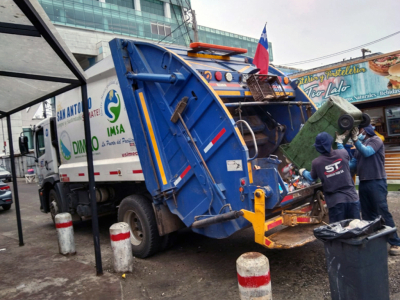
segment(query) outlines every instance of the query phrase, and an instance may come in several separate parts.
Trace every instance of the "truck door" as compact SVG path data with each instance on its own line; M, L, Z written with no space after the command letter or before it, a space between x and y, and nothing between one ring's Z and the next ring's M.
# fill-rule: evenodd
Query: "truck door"
M49 122L47 121L38 128L35 133L35 151L38 162L38 170L39 184L41 184L42 180L50 175L56 173L58 168L56 154L52 145L51 140L51 136Z

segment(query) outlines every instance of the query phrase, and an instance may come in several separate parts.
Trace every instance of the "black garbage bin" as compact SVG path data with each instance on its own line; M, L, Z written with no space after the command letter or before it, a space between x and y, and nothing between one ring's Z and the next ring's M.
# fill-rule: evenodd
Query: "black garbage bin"
M395 228L384 226L382 219L377 219L364 229L354 230L340 234L334 233L330 236L325 234L329 231L329 226L322 226L314 230L314 235L324 242L328 273L332 300L389 300L388 267L388 260L387 239L397 230ZM351 220L346 220L337 223L342 223L343 227L347 226ZM336 223L329 225L333 227Z

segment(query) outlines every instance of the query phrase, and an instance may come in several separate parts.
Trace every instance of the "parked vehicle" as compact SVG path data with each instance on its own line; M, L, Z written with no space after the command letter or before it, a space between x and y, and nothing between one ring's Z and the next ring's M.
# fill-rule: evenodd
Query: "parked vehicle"
M12 179L11 173L6 170L5 168L1 167L0 168L0 181L4 180L8 182L11 182L11 177Z
M5 183L0 180L0 206L5 210L9 210L11 207L13 202L12 197L12 193L9 185Z
M189 48L163 47L149 43L114 39L110 44L112 54L87 70L89 106L97 206L99 215L118 212L118 220L130 224L132 248L135 256L146 257L169 246L176 230L187 226L195 232L213 238L225 238L253 224L256 242L270 248L288 248L298 246L315 239L310 225L306 235L303 227L300 234L292 234L297 227L284 229L273 235L265 233L280 225L316 224L322 221L325 212L319 184L289 192L277 169L282 157L278 149L280 144L291 141L316 108L309 98L280 71L271 66L268 75L256 75L257 69L247 62L243 49L195 43ZM68 212L81 219L90 218L92 213L89 198L85 140L82 120L81 89L77 88L56 97L57 116L42 121L35 128L35 152L38 162L39 191L41 210L54 216L60 212Z

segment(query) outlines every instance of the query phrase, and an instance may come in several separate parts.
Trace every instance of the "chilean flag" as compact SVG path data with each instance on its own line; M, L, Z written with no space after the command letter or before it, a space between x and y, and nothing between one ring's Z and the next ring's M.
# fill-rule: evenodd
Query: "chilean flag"
M253 64L257 66L258 69L260 69L259 74L268 74L269 60L268 43L266 31L266 25L265 25L258 44L257 47L253 62Z

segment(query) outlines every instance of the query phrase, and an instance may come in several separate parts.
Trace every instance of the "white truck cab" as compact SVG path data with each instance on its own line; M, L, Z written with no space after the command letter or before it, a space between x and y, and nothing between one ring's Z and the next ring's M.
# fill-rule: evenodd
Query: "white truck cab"
M53 175L58 176L58 169L60 161L58 151L57 135L56 128L55 119L53 116L52 118L48 118L42 121L37 125L36 125L34 130L34 134L35 156L37 160L39 185L43 185L43 179Z

